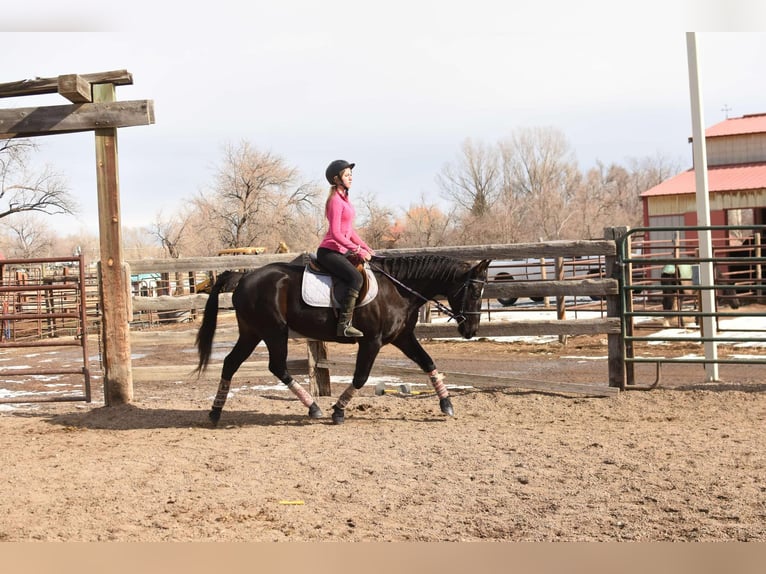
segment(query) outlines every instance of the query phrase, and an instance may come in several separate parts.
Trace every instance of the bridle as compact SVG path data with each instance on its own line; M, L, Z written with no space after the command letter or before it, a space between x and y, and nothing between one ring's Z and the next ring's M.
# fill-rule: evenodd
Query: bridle
M431 302L440 311L449 316L449 320L455 320L459 326L467 319L466 315L480 315L482 311L464 311L470 294L469 286L473 284L481 284L481 290L478 299L481 299L487 281L470 277L465 280L459 288L455 291L455 295L459 294L462 289L463 295L460 306L460 309L456 314L451 308L432 298L428 298L406 285L386 271L380 266L371 262L367 262L370 267L384 275L396 284L425 302Z

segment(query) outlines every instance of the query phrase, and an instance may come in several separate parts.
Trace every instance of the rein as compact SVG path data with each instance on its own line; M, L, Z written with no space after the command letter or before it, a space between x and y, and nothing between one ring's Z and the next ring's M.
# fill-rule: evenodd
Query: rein
M393 282L425 302L430 302L434 304L438 310L449 316L449 320L454 319L459 325L466 320L466 315L477 315L481 312L464 311L463 309L467 301L468 295L467 285L471 283L482 283L484 286L487 282L469 278L465 281L459 290L465 290L461 304L461 310L457 313L440 302L432 298L428 298L406 285L386 271L380 266L370 261L368 265L388 278Z

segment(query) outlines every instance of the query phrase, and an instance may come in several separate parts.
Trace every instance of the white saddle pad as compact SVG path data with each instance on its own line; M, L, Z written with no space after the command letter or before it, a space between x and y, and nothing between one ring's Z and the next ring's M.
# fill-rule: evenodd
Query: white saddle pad
M310 271L307 266L303 273L302 288L302 298L304 302L311 306L318 307L339 307L339 303L335 299L331 293L333 277L327 274L320 274ZM357 302L357 306L363 306L371 302L376 296L378 292L378 283L372 271L365 265L365 270L369 283L369 287L367 292L362 301Z

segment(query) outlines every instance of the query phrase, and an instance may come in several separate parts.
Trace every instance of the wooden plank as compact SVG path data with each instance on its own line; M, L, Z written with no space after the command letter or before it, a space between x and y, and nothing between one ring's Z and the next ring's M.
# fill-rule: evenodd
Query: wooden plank
M514 336L600 334L621 334L620 321L618 317L608 317L604 318L558 320L488 321L484 320L479 327L476 337ZM132 304L134 311L171 311L203 309L208 296L203 294L185 296L131 297ZM419 323L416 327L416 336L426 338L452 338L460 336L454 323ZM220 308L231 307L231 293L221 293L219 301ZM293 333L294 338L301 338L299 334Z
M511 336L568 335L620 334L620 319L616 317L588 319L503 321L481 322L475 338ZM460 336L454 323L436 324L417 324L415 331L417 338L459 338Z
M567 257L616 255L616 245L614 241L602 240L558 240L535 243L501 244L428 248L428 253L447 255L461 259L469 260L488 259L522 259L528 257L539 257L553 258L558 256ZM377 253L383 255L423 255L425 251L421 248L408 248L404 249L381 250Z
M415 255L444 255L466 260L485 259L522 259L530 257L561 257L616 255L616 247L614 241L598 240L582 241L558 241L535 243L467 246L451 247L431 247L426 250L421 248L380 250L376 253L382 256ZM272 262L290 262L307 254L297 252L282 254L271 254L167 259L135 260L130 261L134 273L161 272L170 272L194 270L224 271L229 269L256 268ZM596 281L614 281L611 279L602 279Z
M91 85L84 77L76 74L63 75L58 77L58 92L64 97L74 103L85 103L92 102Z
M131 330L130 337L133 344L154 344L161 345L165 344L176 345L188 344L191 348L195 345L198 328L196 327L179 331L157 331L153 330L141 331ZM226 327L220 326L216 329L215 338L216 342L229 341L233 345L238 337L238 330L236 326Z
M0 98L7 97L13 97L48 94L59 92L59 78L63 76L56 77L27 79L19 81L4 83L0 83ZM105 72L85 74L78 75L85 81L90 84L101 84L108 83L116 85L129 85L133 84L132 74L124 70L114 70Z
M488 283L483 294L487 298L500 298L530 296L598 296L617 295L619 291L619 284L616 279L603 278L597 279L549 280L503 282L497 281Z
M0 139L8 139L16 137L30 137L68 133L74 133L99 129L137 126L153 124L155 120L153 100L136 100L134 101L115 101L28 108L0 109Z
M526 379L496 375L491 375L445 371L445 383L450 384L466 384L474 386L478 383L489 386L496 385L547 392L569 393L603 397L614 396L621 392L618 388L599 385ZM415 376L425 379L426 375L416 368L388 365L381 363L376 363L373 367L373 372L384 372L401 376ZM353 369L354 365L351 361L328 360L322 362L320 366L336 369Z
M164 295L155 297L132 296L131 300L134 311L188 311L196 309L204 309L209 295L200 293L191 295L177 296ZM232 305L231 300L232 294L227 292L219 294L219 309L231 308Z
M273 262L289 262L302 254L296 253L289 254L273 254L201 257L133 260L129 261L133 274L152 273L168 273L192 271L212 271L219 272L227 270L246 269L254 269Z
M223 363L210 363L204 373L198 377L194 370L196 365L168 365L136 366L132 367L133 382L151 382L180 380L193 381L199 378L214 379L219 378ZM244 384L248 377L272 377L275 384L281 382L269 372L267 359L266 360L248 361L242 364L235 375L235 380L240 384ZM308 361L304 359L292 359L287 361L287 367L289 372L295 375L308 373Z

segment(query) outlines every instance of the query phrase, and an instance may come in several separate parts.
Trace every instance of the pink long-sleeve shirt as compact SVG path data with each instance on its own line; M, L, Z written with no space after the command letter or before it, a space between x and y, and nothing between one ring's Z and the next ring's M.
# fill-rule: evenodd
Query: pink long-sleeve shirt
M369 252L370 248L358 235L354 229L353 225L355 217L355 211L347 197L335 192L331 197L327 205L326 214L328 221L328 230L319 246L343 253L356 250L358 246Z

